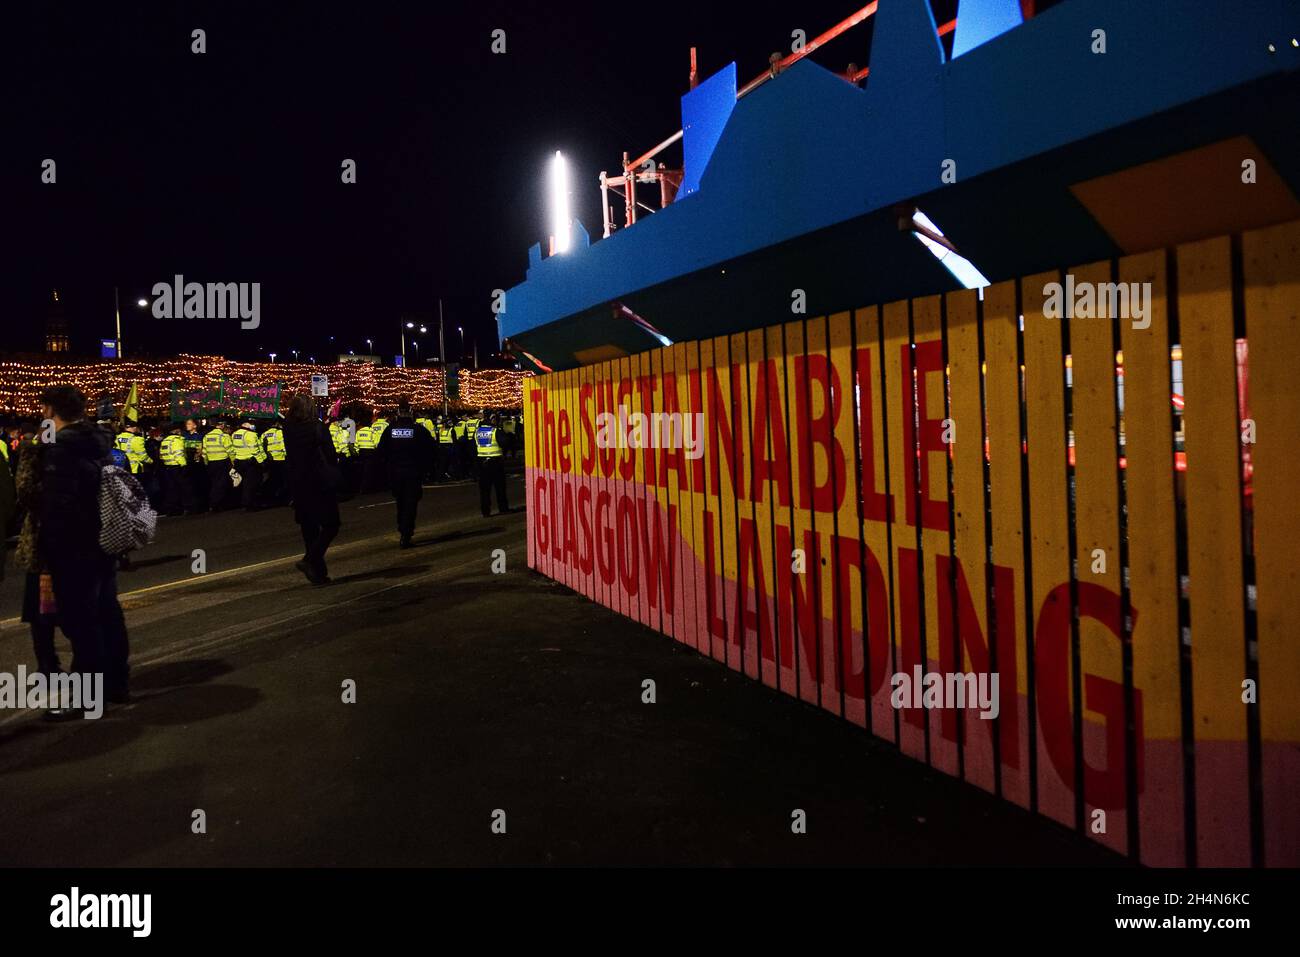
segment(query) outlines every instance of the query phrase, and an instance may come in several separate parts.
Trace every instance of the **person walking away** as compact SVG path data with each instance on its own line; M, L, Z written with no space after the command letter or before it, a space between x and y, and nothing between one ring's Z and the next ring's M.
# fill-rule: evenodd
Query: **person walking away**
M310 395L300 394L291 398L284 428L285 472L288 490L292 498L295 520L299 525L305 548L304 558L295 565L314 586L330 582L325 557L327 548L337 534L341 524L337 500L342 478L334 443L326 426L316 418L314 403Z
M231 437L232 451L235 469L241 477L240 487L242 504L246 512L256 511L260 506L259 492L262 482L262 466L267 458L254 425L251 421L244 421Z
M263 488L265 502L274 505L283 504L287 499L287 490L285 482L285 457L284 434L280 421L273 421L261 437L262 449L266 456L267 468L267 480Z
M161 441L159 447L159 457L161 461L162 514L174 516L193 511L193 494L187 469L188 459L180 424L175 422Z
M416 424L408 401L403 399L399 404L396 416L381 437L377 451L380 458L386 465L391 489L396 504L399 547L404 549L410 547L414 531L419 501L422 495L422 476L431 454L431 440L427 431Z
M479 424L475 434L479 468L478 475L482 516L488 518L491 514L491 493L494 488L499 511L502 515L509 511L506 489L502 440L504 433L496 426L495 415L491 415Z
M203 438L203 452L207 467L209 482L209 509L213 512L223 511L227 506L233 490L230 475L233 446L228 424L218 421Z
M55 644L57 617L51 576L39 557L37 543L39 535L40 489L44 445L34 436L22 445L17 453L16 500L24 514L15 555L15 567L25 573L21 620L28 624L38 671L49 677L62 671Z
M99 491L103 467L111 462L112 434L85 421L85 396L75 387L64 385L47 388L40 396L43 417L54 422L55 438L43 451L37 552L49 568L60 624L73 647L72 672L88 676L102 675L106 700L118 703L128 701L129 645L124 616L117 597L116 560L100 549ZM51 709L45 716L51 720L65 720L82 716L73 709Z

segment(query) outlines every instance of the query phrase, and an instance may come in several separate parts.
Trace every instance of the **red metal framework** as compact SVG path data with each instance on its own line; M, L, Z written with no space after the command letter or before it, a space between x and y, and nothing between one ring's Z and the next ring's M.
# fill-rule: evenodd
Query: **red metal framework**
M637 220L638 207L652 213L656 209L637 198L637 184L659 184L659 209L664 208L674 200L684 174L684 170L661 167L652 161L657 155L683 138L683 131L679 130L649 150L633 159L623 153L621 176L611 177L603 170L599 179L602 193L603 225L602 237L607 238L615 228L609 203L609 192L613 192L624 199L624 227L633 225ZM745 85L737 93L737 99L742 98L799 61L873 16L877 12L878 0L873 1L806 43L803 47L783 57L772 53L768 69ZM858 84L868 76L870 67L858 68L851 62L843 75L848 82ZM697 50L691 47L690 90L698 84ZM957 21L953 19L936 28L940 38L954 32ZM1020 0L1026 19L1033 15L1036 0Z

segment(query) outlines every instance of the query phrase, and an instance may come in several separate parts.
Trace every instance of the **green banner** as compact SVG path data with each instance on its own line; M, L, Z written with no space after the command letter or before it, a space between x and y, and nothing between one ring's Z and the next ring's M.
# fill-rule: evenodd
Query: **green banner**
M253 418L274 418L278 416L282 384L249 386L227 380L203 386L185 388L173 382L171 393L171 421L182 421L188 418L210 418L230 415Z

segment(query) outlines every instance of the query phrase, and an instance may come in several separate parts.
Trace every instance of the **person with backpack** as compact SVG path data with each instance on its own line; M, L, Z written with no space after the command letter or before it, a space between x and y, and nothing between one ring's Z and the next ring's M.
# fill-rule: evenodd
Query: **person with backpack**
M117 598L116 557L101 548L101 490L106 466L112 466L113 435L85 420L86 397L74 386L62 385L45 388L40 397L43 417L54 422L54 440L43 452L37 552L50 573L60 624L73 649L72 672L90 675L102 674L104 695L112 703L128 701L129 643L123 611ZM70 709L52 709L45 714L50 721L81 718L81 712Z

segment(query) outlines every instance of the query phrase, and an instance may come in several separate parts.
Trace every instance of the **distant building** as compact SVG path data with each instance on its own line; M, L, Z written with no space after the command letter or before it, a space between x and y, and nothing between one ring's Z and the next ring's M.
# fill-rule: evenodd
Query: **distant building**
M63 313L63 307L58 291L54 289L47 311L45 323L45 352L50 353L67 353L70 348L67 323Z

